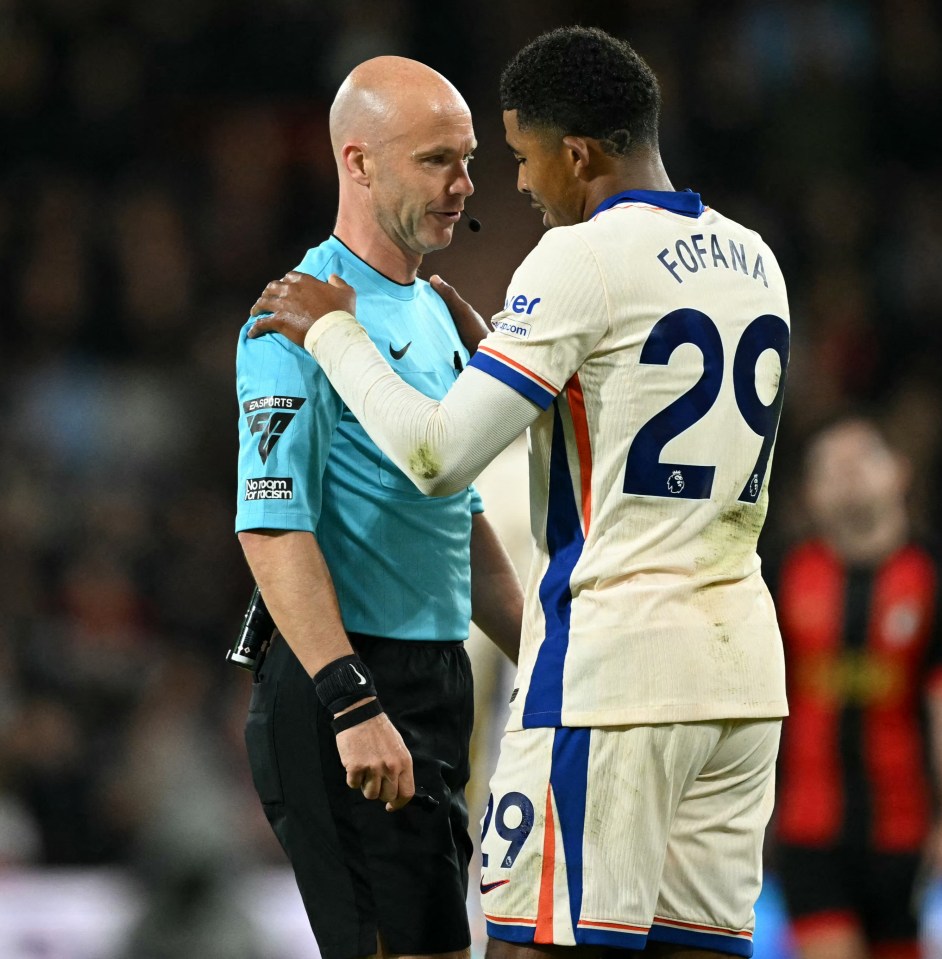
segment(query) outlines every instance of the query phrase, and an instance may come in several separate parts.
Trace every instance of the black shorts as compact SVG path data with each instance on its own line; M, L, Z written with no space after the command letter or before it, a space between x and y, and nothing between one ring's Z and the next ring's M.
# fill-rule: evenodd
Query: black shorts
M253 686L245 734L253 780L269 821L291 863L323 959L351 959L376 953L378 932L390 953L431 954L466 949L471 943L466 907L469 861L472 851L464 789L469 777L469 748L473 719L473 690L470 664L462 643L412 642L350 635L350 642L373 674L381 702L412 755L416 785L440 802L431 812L413 803L394 813L387 813L383 802L366 800L360 791L347 787L328 713L319 702L311 680L282 638L276 637Z
M856 919L856 923L871 944L916 942L918 935L917 909L914 900L914 889L921 859L916 853L881 853L869 849L838 846L821 848L782 844L777 849L778 872L789 915L794 922L799 940L803 926L814 927L816 918L834 914Z

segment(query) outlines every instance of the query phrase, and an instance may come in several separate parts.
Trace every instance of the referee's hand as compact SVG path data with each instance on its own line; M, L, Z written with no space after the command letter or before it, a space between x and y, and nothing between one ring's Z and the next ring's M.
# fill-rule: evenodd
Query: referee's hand
M387 811L392 812L405 806L415 794L412 758L400 735L387 716L383 713L337 734L336 740L339 754L345 769L347 785L353 789L360 789L366 799L384 801Z

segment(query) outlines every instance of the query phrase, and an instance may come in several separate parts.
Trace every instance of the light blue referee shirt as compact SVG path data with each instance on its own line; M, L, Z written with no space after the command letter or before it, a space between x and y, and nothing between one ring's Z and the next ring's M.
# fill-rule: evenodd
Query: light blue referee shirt
M468 638L470 615L470 514L484 510L474 487L444 498L424 497L372 441L344 405L312 356L276 333L249 340L250 320L241 330L237 354L240 446L236 530L271 529L311 531L316 535L333 580L347 631L410 640L462 640ZM442 300L423 279L406 286L387 279L333 237L307 253L298 269L324 280L334 272L357 289L357 318L398 375L429 397L442 400L468 358Z

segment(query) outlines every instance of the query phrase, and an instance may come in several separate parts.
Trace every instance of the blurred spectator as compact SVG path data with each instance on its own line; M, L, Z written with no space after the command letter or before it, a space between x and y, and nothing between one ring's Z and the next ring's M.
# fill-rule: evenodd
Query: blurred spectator
M238 904L236 882L240 878L248 827L244 826L229 763L219 733L218 715L209 707L212 684L206 663L180 651L163 669L134 716L127 753L112 788L114 800L137 826L135 852L131 861L142 881L146 904L121 955L131 959L263 959L258 932Z
M777 592L777 605L785 645L790 708L780 761L777 862L801 955L810 959L917 959L920 869L942 870L942 843L933 801L942 778L942 623L938 563L912 536L905 498L910 479L909 463L888 445L873 421L854 416L839 419L812 438L805 465L805 494L816 537L799 544L786 556ZM924 725L923 708L928 707L929 728Z

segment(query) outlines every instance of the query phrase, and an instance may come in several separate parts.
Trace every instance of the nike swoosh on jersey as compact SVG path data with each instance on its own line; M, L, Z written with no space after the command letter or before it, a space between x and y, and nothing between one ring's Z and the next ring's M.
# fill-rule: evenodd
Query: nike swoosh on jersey
M501 886L509 883L509 879L497 881L496 882L486 883L482 880L480 884L480 891L482 895L486 894Z
M408 341L401 349L395 349L390 341L389 348L389 352L391 357L396 360L401 359L405 354L411 345L412 341Z
M366 685L367 681L364 675L358 671L356 667L352 664L350 664L350 667L357 677L358 685Z

